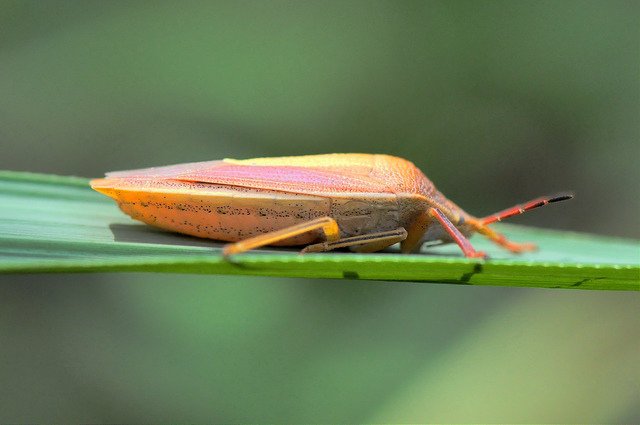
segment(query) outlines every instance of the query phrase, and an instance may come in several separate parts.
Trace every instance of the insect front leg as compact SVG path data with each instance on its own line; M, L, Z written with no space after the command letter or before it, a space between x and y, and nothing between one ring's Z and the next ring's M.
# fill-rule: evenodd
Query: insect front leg
M444 229L451 237L456 244L460 247L466 257L471 258L486 258L486 254L480 251L476 251L473 247L470 242L440 210L436 208L429 208L429 213L433 218L437 219Z
M379 251L403 240L407 238L407 231L401 227L394 230L355 236L341 239L331 242L328 241L307 246L301 251L302 253L317 252L324 252L339 248L349 247L352 251L360 253L366 253Z
M275 243L302 234L318 229L322 229L325 235L327 241L332 242L337 241L340 237L340 232L337 222L332 218L327 216L318 218L302 223L264 234L226 245L223 250L223 256L228 256Z
M402 253L409 253L417 251L421 247L420 241L433 219L426 208L415 219L407 229L408 235L406 239L401 242L401 249Z
M470 222L470 223L477 232L485 236L498 245L514 253L519 253L536 250L537 246L531 243L517 243L510 241L502 234L475 220Z

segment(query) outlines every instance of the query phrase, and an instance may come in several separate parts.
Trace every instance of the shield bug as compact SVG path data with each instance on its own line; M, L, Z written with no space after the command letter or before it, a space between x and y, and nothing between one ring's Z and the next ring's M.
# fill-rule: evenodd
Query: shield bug
M484 253L475 250L467 238L475 231L513 253L536 249L534 244L512 242L488 226L492 223L550 203L570 199L573 195L566 193L539 198L483 218L473 217L445 197L413 163L397 157L373 154L326 154L318 155L201 162L108 173L105 178L91 180L92 188L115 199L121 209L133 218L164 229L195 236L231 242L222 250L225 256L240 253L266 245L287 246L305 246L302 252L321 252L346 247L356 252L375 252L399 242L403 253L416 252L426 242L456 243L466 257L485 257Z

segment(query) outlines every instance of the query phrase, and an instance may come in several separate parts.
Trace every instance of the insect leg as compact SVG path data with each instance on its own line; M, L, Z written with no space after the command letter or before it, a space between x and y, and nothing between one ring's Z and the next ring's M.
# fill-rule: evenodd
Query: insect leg
M282 229L271 232L226 245L223 250L223 256L227 256L240 253L263 246L272 244L279 241L318 229L322 229L328 242L338 241L340 234L337 222L332 218L327 216L318 218Z
M407 229L408 235L406 239L401 244L401 249L402 253L408 253L416 251L420 248L420 241L433 219L427 210L424 210Z
M404 240L407 236L407 231L401 227L391 231L380 232L355 236L341 239L331 242L328 241L307 246L301 251L302 253L330 251L334 249L348 247L353 251L361 253L376 252L394 244Z
M537 249L537 245L530 243L517 243L509 241L504 235L496 231L481 223L475 221L469 222L475 229L479 233L485 236L498 245L514 253L519 253L527 251L532 251Z
M444 229L458 245L461 249L466 257L473 258L485 258L486 254L483 252L475 250L469 241L453 224L441 211L436 208L430 208L429 212L431 216L438 220Z

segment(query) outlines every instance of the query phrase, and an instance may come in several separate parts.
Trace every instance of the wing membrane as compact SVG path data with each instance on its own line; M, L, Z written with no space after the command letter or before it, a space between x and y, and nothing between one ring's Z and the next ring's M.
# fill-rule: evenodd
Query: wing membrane
M245 165L222 162L213 166L178 174L175 178L181 180L240 186L281 191L312 194L346 192L385 193L391 191L384 183L365 174L355 173L351 169L342 167L316 167Z
M371 176L372 166L362 162L347 166L341 161L337 161L332 164L321 161L316 166L282 165L288 163L285 157L275 165L262 165L260 161L242 160L243 161L229 160L200 162L107 173L107 178L156 179L163 179L247 187L295 193L314 194L351 192L366 193L390 193L390 189L384 181ZM289 163L296 164L296 160Z

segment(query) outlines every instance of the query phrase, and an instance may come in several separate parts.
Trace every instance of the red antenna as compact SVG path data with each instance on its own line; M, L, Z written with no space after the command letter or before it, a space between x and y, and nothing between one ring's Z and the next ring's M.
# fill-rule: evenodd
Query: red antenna
M517 215L525 213L527 211L552 203L570 199L574 197L573 193L564 192L551 196L544 196L504 210L480 219L482 224L486 225Z

